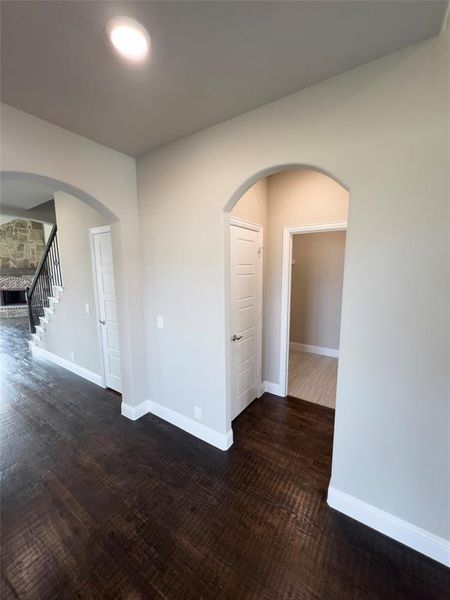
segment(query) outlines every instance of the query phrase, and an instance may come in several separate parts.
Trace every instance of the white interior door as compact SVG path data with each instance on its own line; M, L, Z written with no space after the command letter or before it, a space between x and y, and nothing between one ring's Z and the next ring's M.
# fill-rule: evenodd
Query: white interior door
M119 338L118 334L117 313L111 238L111 232L105 227L106 231L93 231L93 241L95 262L94 267L97 286L98 306L98 314L101 333L101 342L106 386L121 393L121 368Z
M230 314L231 336L231 418L233 419L260 395L261 381L261 340L262 318L262 228L258 226L254 228L239 225L232 221L230 228L230 291L231 301Z

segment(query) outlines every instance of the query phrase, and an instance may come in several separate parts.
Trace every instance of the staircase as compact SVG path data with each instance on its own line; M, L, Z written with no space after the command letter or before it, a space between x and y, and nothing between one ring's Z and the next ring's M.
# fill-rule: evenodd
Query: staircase
M38 346L46 329L50 323L52 316L55 311L55 306L59 304L63 288L62 286L52 286L52 296L48 296L47 299L48 304L43 306L43 316L39 316L39 320L37 325L35 325L35 332L31 334L31 339L29 343Z
M57 236L57 226L54 224L31 285L26 291L29 321L31 338L30 345L38 346L55 310L55 306L59 303L61 295L63 291Z

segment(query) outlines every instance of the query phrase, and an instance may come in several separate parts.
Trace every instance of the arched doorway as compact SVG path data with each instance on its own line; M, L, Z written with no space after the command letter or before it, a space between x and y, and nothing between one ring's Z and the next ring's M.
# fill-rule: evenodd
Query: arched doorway
M293 240L306 233L313 234L302 238L314 239L322 235L322 244L334 231L338 237L342 235L345 250L345 231L347 227L349 194L346 187L324 170L301 165L287 165L267 169L248 179L232 197L225 210L226 269L226 304L227 308L226 333L229 384L228 389L228 414L231 420L254 399L266 391L282 397L293 392L289 388L289 353L295 344L290 336L291 286L293 251ZM252 246L259 245L260 258L245 258L239 268L239 274L233 261L237 255L239 243L246 253ZM340 299L342 295L342 275L341 271L340 297L334 310L332 331L326 332L329 338L339 338L340 320ZM312 339L296 346L320 354L330 349ZM329 359L329 385L336 387L337 360ZM251 276L260 281L255 283L261 290L254 295L249 286ZM240 295L235 291L244 281L247 288ZM330 320L328 314L319 315L319 320ZM258 276L258 261L261 257L263 262ZM308 332L314 338L318 332ZM318 319L316 314L310 320ZM342 270L344 261L342 253Z
M48 218L54 225L49 237L33 265L31 282L27 285L28 309L31 336L30 349L35 356L41 356L94 383L121 392L122 384L121 347L118 330L119 297L117 299L114 267L113 248L120 248L120 240L112 241L112 236L119 237L118 219L110 209L97 199L73 186L52 178L24 172L6 172L1 177L2 194L10 214L17 214L25 224L28 218L45 211L42 207L53 203L53 215ZM11 279L23 274L16 269L11 275Z

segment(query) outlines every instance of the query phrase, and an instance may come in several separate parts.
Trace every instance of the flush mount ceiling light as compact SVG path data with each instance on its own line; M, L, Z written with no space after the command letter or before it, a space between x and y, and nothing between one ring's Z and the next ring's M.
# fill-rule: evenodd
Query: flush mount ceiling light
M144 27L138 22L133 19L126 17L116 17L109 21L107 29L110 40L115 49L124 57L133 61L142 61L147 56L150 45L150 36Z

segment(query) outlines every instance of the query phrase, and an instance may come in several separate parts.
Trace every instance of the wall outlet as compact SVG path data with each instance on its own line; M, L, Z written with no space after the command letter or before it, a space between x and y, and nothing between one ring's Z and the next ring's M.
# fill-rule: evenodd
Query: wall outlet
M85 312L86 314L90 314L90 307L89 303L86 303L85 306Z
M201 421L202 419L202 411L201 407L197 406L194 406L194 415L195 419Z
M75 353L71 352L73 353L70 353L70 358L73 363L75 360Z
M159 315L157 317L157 328L163 329L164 327L164 320L163 316Z

